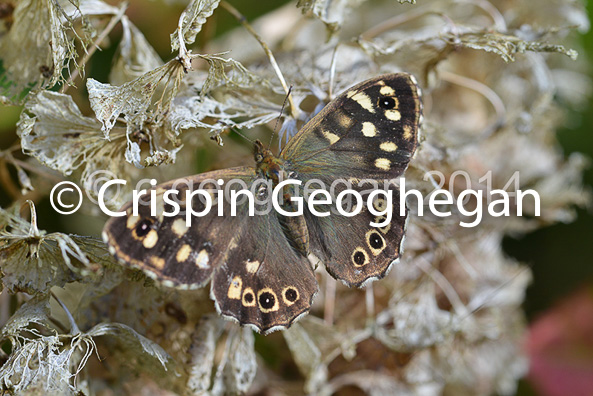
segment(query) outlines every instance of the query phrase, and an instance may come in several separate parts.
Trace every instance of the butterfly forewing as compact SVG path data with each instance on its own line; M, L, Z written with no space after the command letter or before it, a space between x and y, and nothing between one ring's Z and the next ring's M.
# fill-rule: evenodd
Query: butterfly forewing
M380 76L357 85L347 90L330 103L295 135L279 156L289 162L287 166L303 181L316 178L333 182L337 179L364 178L378 179L393 178L403 174L417 147L417 138L421 109L418 89L414 79L411 75L401 73Z
M288 170L304 183L316 181L333 195L334 205L324 208L332 211L329 217L317 217L306 211L306 218L311 240L311 251L325 263L328 272L349 286L360 286L369 280L381 278L387 273L391 265L400 255L407 215L406 209L400 216L399 192L397 188L398 178L404 173L417 147L417 139L421 110L418 88L413 77L407 74L389 74L369 80L350 88L329 104L305 126L288 144L280 156L286 159ZM388 205L392 208L390 224L380 227L372 227L370 223L382 223L385 217L374 215L368 211L365 200L361 213L353 217L345 217L338 213L335 203L338 194L347 187L360 192L368 192L363 198L368 198L369 187L391 191L391 204L381 195L374 199L375 210L382 213Z

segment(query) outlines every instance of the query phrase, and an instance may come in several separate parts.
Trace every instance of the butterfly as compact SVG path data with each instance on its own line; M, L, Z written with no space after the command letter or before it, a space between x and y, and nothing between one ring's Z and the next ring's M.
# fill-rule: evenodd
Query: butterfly
M416 150L422 109L419 88L413 76L403 72L378 76L351 87L329 103L302 128L276 156L259 141L255 141L254 156L256 165L213 171L171 181L155 187L151 196L145 194L135 216L132 201L121 207L126 216L109 218L104 228L103 237L111 252L126 265L138 268L163 285L183 289L200 288L210 282L210 293L219 314L264 333L288 327L299 317L309 312L319 286L314 272L318 262L323 262L329 274L347 285L361 287L370 281L384 277L401 255L407 215L399 216L399 193L394 191L392 222L380 227L372 227L371 222L379 223L386 217L373 215L367 207L352 217L333 213L323 217L314 215L333 206L325 201L314 205L315 212L305 205L301 216L287 216L273 210L261 215L249 215L250 200L238 201L233 216L228 199L216 200L220 185L232 186L234 192L250 187L261 198L270 198L268 189L254 188L257 184L277 186L281 179L293 179L305 184L320 183L327 187L339 180L355 183L353 189L361 189L357 181L395 179L403 174ZM166 217L172 207L169 198L174 197L182 209L191 204L196 213L208 206L204 195L187 195L199 188L208 191L212 201L217 202L208 213L188 223L184 214ZM295 185L282 189L284 211L294 211ZM388 201L378 195L372 203L377 212L384 209ZM167 190L173 190L175 195L165 197ZM151 204L155 210L151 215Z

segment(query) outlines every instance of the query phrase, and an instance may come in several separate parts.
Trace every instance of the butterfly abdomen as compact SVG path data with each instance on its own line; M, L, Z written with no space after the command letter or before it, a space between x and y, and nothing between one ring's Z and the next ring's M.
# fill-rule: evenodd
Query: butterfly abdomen
M307 225L304 216L286 216L278 215L285 235L293 249L305 257L309 256L309 235Z

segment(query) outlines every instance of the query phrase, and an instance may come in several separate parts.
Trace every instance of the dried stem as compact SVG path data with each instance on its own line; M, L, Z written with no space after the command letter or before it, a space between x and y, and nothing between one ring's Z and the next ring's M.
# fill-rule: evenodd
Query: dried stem
M119 12L113 16L108 24L98 36L96 40L92 43L90 47L86 52L81 62L80 67L84 67L96 50L100 48L99 46L116 25L120 21L124 15L127 8L127 2L124 2L120 7ZM76 68L68 80L62 87L60 90L60 93L65 93L68 89L72 85L79 75L79 68Z
M298 119L299 113L298 107L294 103L291 95L289 91L289 88L271 50L249 23L247 21L246 17L244 16L235 8L226 1L221 1L220 5L222 6L239 21L260 44L267 56L283 87L288 96L288 100L290 104L291 114L294 119Z

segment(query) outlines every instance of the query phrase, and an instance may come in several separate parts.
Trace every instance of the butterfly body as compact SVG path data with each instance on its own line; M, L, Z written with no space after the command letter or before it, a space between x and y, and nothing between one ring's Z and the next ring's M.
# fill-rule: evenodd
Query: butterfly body
M217 309L222 315L265 332L287 327L297 318L309 311L318 287L311 260L322 261L329 273L349 286L361 286L369 281L383 277L400 255L407 215L399 217L399 198L392 201L394 217L388 225L376 228L368 224L383 219L366 209L353 218L333 213L319 217L315 213L330 213L335 203L304 204L303 214L297 214L302 185L316 186L321 183L326 190L340 181L355 182L364 179L377 182L402 175L415 151L421 110L419 91L412 76L403 73L384 75L364 82L350 89L331 102L299 131L277 157L258 140L254 149L255 166L226 169L175 180L156 187L156 215L151 215L149 205L140 206L136 216L131 202L123 206L126 216L109 219L105 227L104 237L112 252L124 263L138 268L166 286L195 289L211 282L211 294ZM279 192L280 211L274 210L250 216L249 200L236 206L234 216L228 199L216 203L207 215L195 219L188 225L183 215L167 216L172 206L164 199L165 191L175 189L182 210L205 208L204 201L188 194L199 188L215 191L219 180L232 190L242 190L231 183L239 181L262 197L271 198L270 190L287 180L299 182L284 185ZM387 200L376 199L372 206L377 210L385 208ZM331 191L337 193L347 188L340 185ZM363 187L354 182L353 189L361 191ZM267 190L257 186L270 186Z

